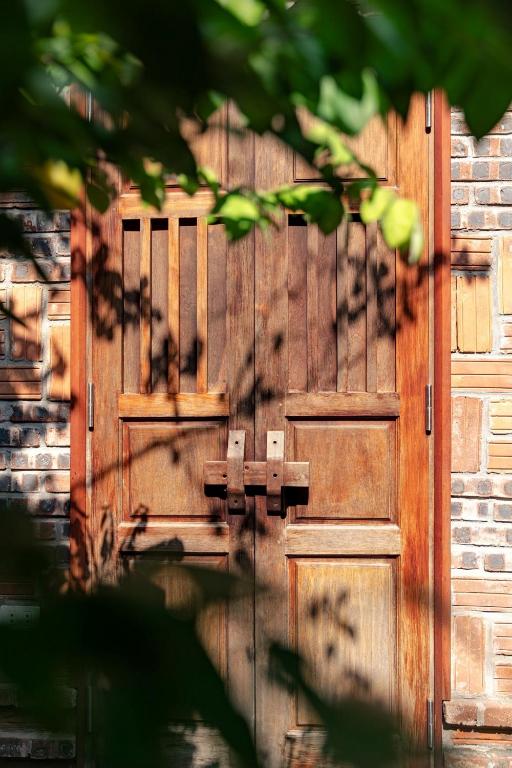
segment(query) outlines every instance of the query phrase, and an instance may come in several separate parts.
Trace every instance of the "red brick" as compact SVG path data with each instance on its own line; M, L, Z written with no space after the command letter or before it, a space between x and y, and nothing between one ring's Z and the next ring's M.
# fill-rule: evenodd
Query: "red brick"
M480 447L482 412L482 402L479 398L463 397L453 397L452 402L452 471L459 472L477 472L480 468Z
M460 700L452 700L443 702L443 710L445 722L450 725L459 725L469 727L478 725L478 707L476 703Z
M454 616L454 687L456 692L464 694L481 694L484 688L485 638L485 629L483 620L477 617L467 616Z
M512 703L493 701L495 702L485 702L483 710L483 720L482 724L484 727L507 728L512 728Z

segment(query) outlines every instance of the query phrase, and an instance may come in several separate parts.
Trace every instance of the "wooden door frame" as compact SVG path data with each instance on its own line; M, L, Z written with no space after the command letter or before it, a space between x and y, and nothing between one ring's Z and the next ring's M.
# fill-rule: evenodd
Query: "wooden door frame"
M434 97L434 202L433 220L434 276L433 361L434 367L434 551L433 555L434 623L434 726L435 766L442 764L443 701L451 698L451 525L450 521L451 469L451 295L451 161L451 121L450 108L442 92L435 92Z
M450 581L450 496L451 418L450 367L451 357L450 290L450 109L441 92L434 94L433 150L434 184L433 238L434 260L433 358L434 374L434 511L433 534L434 538L433 569L434 611L434 663L435 763L439 764L442 742L442 702L450 698L451 658ZM88 445L87 408L88 332L89 302L87 284L87 267L89 243L85 212L87 204L84 197L82 209L73 212L71 230L71 408L70 422L71 446L70 474L71 478L70 528L71 532L70 579L77 588L87 583L87 534L88 498L87 450ZM81 106L85 112L85 97L78 95L84 102Z

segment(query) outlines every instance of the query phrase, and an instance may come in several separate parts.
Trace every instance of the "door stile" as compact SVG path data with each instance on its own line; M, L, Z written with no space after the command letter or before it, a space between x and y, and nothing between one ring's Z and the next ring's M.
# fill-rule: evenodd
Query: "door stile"
M117 209L117 204L113 203L104 217L95 216L96 232L92 235L91 274L91 379L95 383L94 402L95 423L91 439L91 477L93 488L90 522L88 527L90 552L89 561L91 584L115 578L119 568L117 524L120 513L120 480L121 468L117 460L119 453L117 402L122 389L122 314L119 295L119 286L123 276L122 257L122 221Z
M254 460L254 422L255 376L254 346L255 332L254 304L255 300L255 247L254 232L244 238L227 246L226 276L227 282L226 373L228 390L230 397L229 430L245 430L245 460ZM228 608L231 627L228 636L228 657L231 661L229 687L235 703L245 716L254 733L255 729L254 622L254 550L255 508L254 498L246 495L244 515L231 514L227 509L229 529L229 563L230 571L252 581L251 597L230 603ZM230 136L227 163L227 174L230 186L254 184L254 136L234 133ZM234 108L229 108L229 127L235 129L242 126Z
M256 584L266 587L264 598L255 600L256 741L263 765L276 766L281 763L284 734L288 731L290 720L290 694L269 678L269 640L286 645L289 632L288 620L287 563L282 555L285 544L286 521L282 514L268 514L267 500L264 495L256 497L256 523L255 542ZM255 449L257 460L266 461L267 431L284 429L285 401L288 382L288 304L287 233L289 228L285 225L271 232L256 232L255 280L255 346L256 380ZM290 151L267 136L256 140L256 158L255 181L256 188L271 188L289 181L289 170L293 159Z
M429 499L429 438L425 431L425 386L429 380L429 267L428 236L429 187L428 182L429 160L429 139L422 125L424 110L423 96L412 101L408 122L400 127L398 146L398 171L400 195L418 202L426 244L419 264L413 267L397 258L397 390L401 398L398 508L402 540L399 592L399 623L398 662L401 710L405 730L420 749L425 748L427 731L427 700L429 696L430 664Z

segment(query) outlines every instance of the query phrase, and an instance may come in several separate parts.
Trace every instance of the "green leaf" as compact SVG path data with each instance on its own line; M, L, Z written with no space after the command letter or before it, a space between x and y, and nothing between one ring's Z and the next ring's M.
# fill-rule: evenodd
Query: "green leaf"
M287 187L276 191L276 195L282 205L291 210L302 210L306 215L309 221L316 223L325 234L334 231L339 224L344 214L344 209L340 199L332 191L307 185L298 185L294 187Z
M256 202L239 192L229 193L218 199L211 213L215 218L223 221L229 239L236 240L247 234L256 223L261 224L263 218L262 213Z
M243 195L238 193L232 193L223 197L215 207L213 212L225 219L257 221L260 215L259 209L256 203Z
M408 263L413 264L418 262L422 254L424 245L424 239L423 232L420 221L418 217L411 234L409 246Z
M199 188L197 180L190 177L186 174L179 174L177 178L178 183L182 190L187 194L191 196L195 194Z
M354 159L353 153L349 149L343 140L342 136L338 130L330 125L316 118L306 134L306 139L320 146L316 153L316 158L321 159L322 155L326 154L325 162L329 162L334 168L351 163Z
M86 191L88 200L95 209L103 214L107 210L110 203L110 198L105 189L93 184L87 184Z
M257 0L216 0L219 4L230 12L240 21L247 26L256 26L262 19L265 9L265 5Z
M320 94L317 114L324 120L334 125L343 132L352 135L360 132L369 120L379 111L379 92L377 82L373 74L369 69L362 72L363 95L360 99L354 98L341 90L333 76L324 76L320 83Z
M398 248L402 249L409 246L413 231L419 221L419 214L417 204L410 200L398 198L391 203L382 217L381 224L382 231L387 244L391 248Z
M360 208L360 213L362 221L367 224L380 220L383 216L387 208L396 197L395 193L391 189L378 186L374 189L373 194L368 198L362 201Z

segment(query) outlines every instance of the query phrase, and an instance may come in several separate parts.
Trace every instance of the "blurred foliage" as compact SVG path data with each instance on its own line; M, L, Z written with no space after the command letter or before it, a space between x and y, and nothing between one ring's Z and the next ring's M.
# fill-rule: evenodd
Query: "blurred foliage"
M104 212L115 194L104 168L111 162L139 187L144 200L157 207L163 203L166 176L175 174L184 190L193 195L202 180L211 189L214 199L211 215L222 219L232 239L278 221L280 208L302 211L328 233L342 220L344 195L361 200L363 221L378 221L389 245L407 250L412 261L420 255L422 239L416 206L391 191L379 191L370 158L355 158L345 139L360 132L371 118L394 109L405 119L412 94L443 87L451 103L463 107L470 130L480 137L499 120L512 98L511 5L507 0L249 0L107 0L13 0L0 24L0 192L25 189L43 209L76 205L84 188L91 205ZM31 625L0 625L0 669L19 688L25 709L43 725L61 730L70 722L70 709L62 694L62 681L91 685L96 692L94 744L107 768L153 768L165 762L160 737L173 716L198 714L222 736L244 765L258 765L250 728L234 706L198 635L198 617L213 601L244 598L244 585L228 577L220 584L210 572L194 571L199 598L184 611L170 608L149 573L139 567L124 575L116 586L100 583L89 594L70 590L47 560L48 549L34 544L28 522L18 511L0 510L0 563L6 579L36 582L41 617ZM249 130L272 133L318 168L326 185L301 185L270 190L222 189L208 168L198 168L182 131L183 119L193 117L201 127L226 99L234 101ZM396 722L374 705L355 700L328 701L310 686L299 659L288 649L273 647L270 672L281 685L297 687L320 716L325 729L325 749L330 758L362 768L393 765L400 756ZM0 214L0 245L32 257L15 220ZM105 117L92 123L68 101L72 84L89 92ZM338 172L349 163L359 163L365 181L342 183ZM316 119L310 129L303 131L297 114L307 109Z
M150 4L132 0L13 0L0 28L0 96L3 108L0 123L0 190L25 189L45 208L73 205L84 182L91 205L104 211L114 195L100 160L116 164L140 189L144 200L158 207L163 201L165 176L178 174L187 192L196 190L200 175L181 129L183 117L194 117L204 127L209 116L226 98L235 102L248 127L259 133L270 131L319 168L327 187L321 192L306 186L257 194L253 189L222 190L205 168L203 175L215 195L214 213L222 217L232 238L243 236L253 225L267 226L276 220L281 205L298 206L327 233L334 228L343 216L342 194L357 198L376 195L376 180L369 158L354 158L343 137L358 134L372 116L394 109L405 118L413 92L444 88L451 103L463 107L470 129L480 137L496 123L510 102L512 75L510 51L512 9L506 0L330 0L186 0L154 0ZM408 250L411 261L419 256L422 242L416 205L395 203L385 210L375 204L372 214L390 245ZM67 104L61 94L73 83L91 92L105 119L93 124ZM343 184L337 172L348 163L360 163L367 181ZM304 132L296 115L299 108L316 116L314 128ZM3 219L0 236L12 240L12 226Z
M70 704L69 685L81 687L81 696L85 698L85 685L93 692L92 733L89 744L90 759L107 768L154 768L184 765L174 753L165 749L171 722L188 723L188 733L181 737L192 740L199 721L217 733L234 755L236 764L256 767L260 764L250 727L231 701L222 678L202 645L198 623L205 610L219 601L252 599L254 586L249 580L179 562L181 555L167 556L160 552L131 562L133 569L121 576L117 584L99 584L90 592L70 589L62 569L55 568L51 548L35 541L30 520L17 509L3 505L0 516L0 579L31 584L41 613L32 622L0 623L0 673L3 681L15 685L24 716L48 730L60 733L75 731L77 713ZM396 720L376 704L348 697L335 701L328 700L307 681L306 669L298 656L287 648L269 645L269 676L287 689L299 691L320 718L326 733L323 751L330 764L348 763L355 768L380 768L397 765L401 748ZM164 590L157 583L161 568L176 569L177 578L185 576L194 587L190 598L173 606L166 605ZM218 764L212 749L211 766Z

